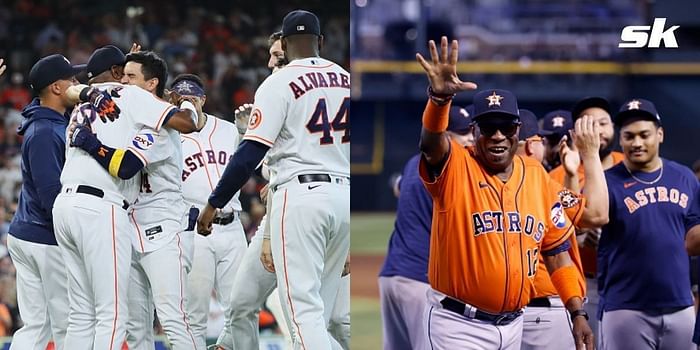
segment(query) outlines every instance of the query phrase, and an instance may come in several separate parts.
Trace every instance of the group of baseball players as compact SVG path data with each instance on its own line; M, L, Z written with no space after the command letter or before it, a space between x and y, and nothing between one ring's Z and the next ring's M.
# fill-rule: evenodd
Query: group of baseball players
M637 97L625 102L616 114L605 97L589 97L578 101L571 111L558 110L547 114L540 122L531 111L519 108L515 94L503 89L482 89L473 94L473 104L463 109L451 103L457 93L478 88L474 83L461 81L456 73L458 42L443 37L438 45L429 41L430 59L415 55L429 78L428 101L423 114L419 154L409 160L394 187L398 203L395 227L379 281L385 349L662 349L695 349L700 342L690 284L689 255L700 255L700 186L691 170L658 154L665 132L661 116L651 101ZM616 129L622 152L612 152Z
M134 44L129 55L110 45L94 50L86 65L73 65L60 53L44 57L32 67L28 79L37 97L23 110L22 185L17 212L11 224L8 246L17 270L18 303L24 325L13 337L11 348L44 350L52 338L56 349L121 349L125 341L130 349L154 349L154 310L172 349L206 349L207 319L212 290L225 308L225 328L217 342L216 349L258 349L258 311L277 285L278 321L293 349L349 349L349 210L350 82L348 72L319 55L323 42L319 21L313 13L296 9L283 18L282 31L271 36L269 68L279 70L266 79L256 92L254 103L236 109L235 124L201 111L206 101L205 83L193 74L178 75L166 90L167 66L163 58ZM260 196L268 202L266 217L249 247L241 224L238 191L255 172L270 180ZM76 74L86 71L89 85L78 84Z

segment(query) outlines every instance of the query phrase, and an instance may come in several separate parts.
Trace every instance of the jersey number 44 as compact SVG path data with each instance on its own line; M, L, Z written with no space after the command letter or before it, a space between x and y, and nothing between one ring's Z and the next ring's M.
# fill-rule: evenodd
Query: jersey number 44
M317 103L316 107L306 127L309 132L313 134L318 133L323 133L319 144L324 145L335 143L334 142L333 132L344 132L340 142L344 143L350 142L350 126L349 115L350 97L345 97L342 102L332 121L329 122L329 117L326 100L325 98L320 98Z

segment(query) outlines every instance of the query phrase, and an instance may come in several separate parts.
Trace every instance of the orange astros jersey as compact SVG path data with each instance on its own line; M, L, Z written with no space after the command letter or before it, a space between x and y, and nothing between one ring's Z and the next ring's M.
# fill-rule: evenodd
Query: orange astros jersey
M583 267L583 270L587 276L593 278L595 277L597 261L597 254L595 249L584 246L583 245L580 249L580 256ZM551 170L549 174L554 180L563 185L566 173L562 165L559 166ZM611 154L613 161L613 166L619 164L624 158L624 153L613 151ZM579 188L583 189L585 182L585 178L583 165L580 165L578 169Z
M576 195L566 189L559 183L550 177L550 187L559 188L559 197L562 202L568 202L565 211L567 216L572 222L577 227L583 214L583 209L585 206L585 201L580 199L580 195ZM549 273L544 265L541 254L538 266L538 270L534 280L535 294L532 296L536 298L557 295L559 294L551 281ZM573 233L569 238L570 247L568 252L574 265L579 271L578 282L583 297L585 297L586 291L586 283L583 271L583 267L576 237ZM568 200L563 198L569 198Z
M521 310L534 294L533 279L536 273L540 252L555 248L566 241L573 232L573 226L566 216L556 188L551 187L549 176L538 162L528 157L516 156L513 161L513 171L509 180L504 183L497 177L485 172L475 158L473 148L465 149L452 141L450 154L440 175L432 180L425 159L421 159L420 174L434 201L428 276L432 288L488 312L499 313Z

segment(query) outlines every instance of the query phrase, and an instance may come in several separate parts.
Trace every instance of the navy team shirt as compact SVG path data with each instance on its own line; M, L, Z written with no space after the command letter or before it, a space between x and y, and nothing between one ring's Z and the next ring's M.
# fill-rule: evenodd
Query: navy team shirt
M688 212L698 190L698 182L691 170L670 160L662 159L662 168L652 173L634 172L634 176L645 182L653 182L663 172L661 179L653 184L645 184L634 179L624 166L623 162L605 171L610 201L609 223L602 228L598 251L598 286L600 297L599 320L603 312L622 309L663 311L669 308L679 308L693 305L689 275L689 260L685 247L686 231L693 226Z
M390 239L388 252L380 276L384 277L401 276L426 283L428 283L427 273L429 253L430 233L432 218L432 200L419 176L418 166L420 155L416 155L409 160L404 168L399 185L400 189L394 229Z
M689 227L693 227L696 225L700 225L700 185L697 190L691 206L689 212ZM695 325L693 337L693 342L696 344L700 344L700 311L699 309ZM698 263L700 264L700 260Z

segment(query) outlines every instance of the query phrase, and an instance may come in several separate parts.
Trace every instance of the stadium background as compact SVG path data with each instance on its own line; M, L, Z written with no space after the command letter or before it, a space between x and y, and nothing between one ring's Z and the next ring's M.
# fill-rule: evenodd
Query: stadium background
M389 185L408 159L417 153L422 111L425 105L427 78L415 60L415 52L427 53L427 41L444 35L460 41L460 60L458 71L462 79L476 82L481 89L498 87L511 90L517 95L520 107L530 109L540 118L547 112L556 109L570 109L578 99L592 95L608 97L616 111L622 101L632 97L646 98L656 103L666 130L665 141L661 148L662 156L690 166L700 157L700 107L697 96L700 89L700 10L689 1L674 0L656 1L631 0L613 1L593 0L573 1L507 0L351 0L352 113L354 134L352 144L352 253L353 259L352 308L353 349L381 349L381 325L378 300L377 277L392 229L396 202ZM651 25L656 17L667 17L666 27L680 25L675 33L680 49L619 49L620 33L626 25ZM469 105L473 94L466 93L456 96L455 104Z
M20 110L33 98L26 79L31 66L40 58L53 53L62 53L74 64L85 63L94 49L112 43L127 52L133 42L139 42L145 50L153 50L167 61L171 80L178 73L196 73L207 83L207 102L204 111L232 121L233 108L252 101L256 87L271 72L268 68L268 36L280 28L284 15L294 9L303 8L316 13L320 20L326 44L321 54L349 69L349 6L345 1L299 0L216 1L212 0L156 1L114 0L110 2L74 0L53 1L45 0L3 0L0 4L0 57L5 59L8 69L0 79L0 337L10 336L20 325L16 304L15 271L6 248L7 229L14 213L20 186L19 156L21 141L15 131L21 120ZM241 197L246 213L242 219L248 236L254 233L263 211L257 192L262 185L259 181L251 180L242 191ZM9 338L0 338L0 350L9 347ZM83 83L87 78L78 76Z

